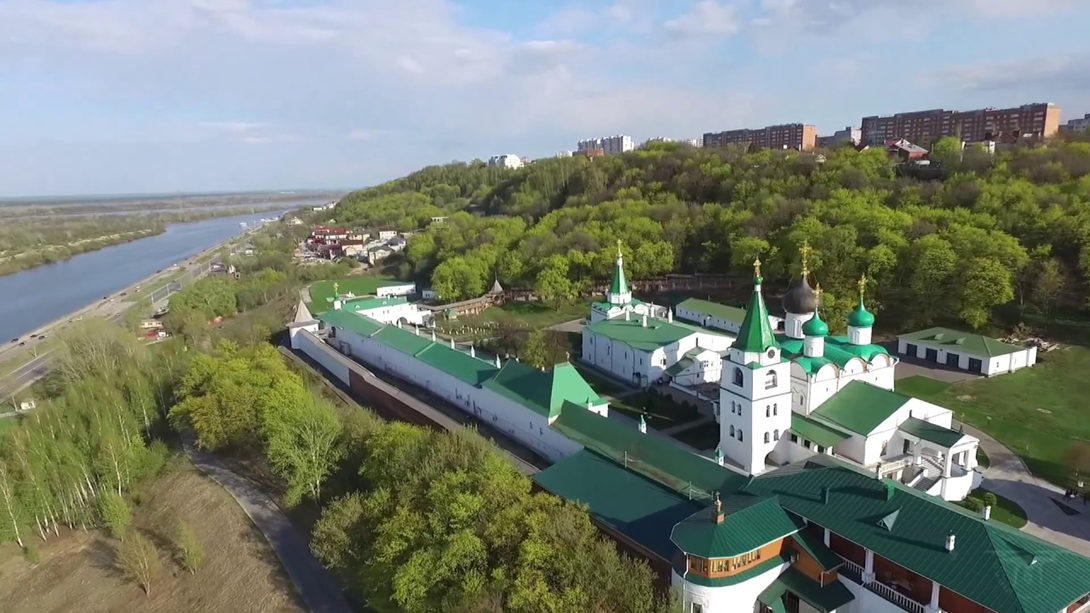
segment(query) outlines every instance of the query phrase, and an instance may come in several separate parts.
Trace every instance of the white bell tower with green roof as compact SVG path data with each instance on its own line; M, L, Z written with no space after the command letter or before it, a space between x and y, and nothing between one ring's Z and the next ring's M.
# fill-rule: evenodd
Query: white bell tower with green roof
M768 313L761 290L762 279L759 259L754 262L754 289L741 327L724 363L720 386L720 448L729 461L751 474L759 474L765 470L767 457L775 448L780 436L786 436L791 424L790 362L783 358L770 323Z
M627 305L632 302L632 294L629 288L624 272L623 263L622 243L619 239L617 242L617 255L612 279L609 291L607 295L607 302L612 305L621 306Z

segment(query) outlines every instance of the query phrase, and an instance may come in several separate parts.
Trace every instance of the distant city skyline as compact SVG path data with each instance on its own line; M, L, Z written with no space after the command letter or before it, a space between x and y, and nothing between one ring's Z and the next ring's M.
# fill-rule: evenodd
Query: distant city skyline
M748 127L804 122L824 135L859 124L861 117L935 108L972 109L1051 101L1063 109L1063 123L1090 111L1090 55L1082 42L1090 3L1062 0L845 0L838 3L785 0L596 0L509 4L486 0L281 0L79 0L0 0L0 83L7 95L0 99L0 197L22 196L315 189L376 184L426 165L488 157L502 150L533 158L549 157L592 135L629 134L638 143L655 136L679 138Z

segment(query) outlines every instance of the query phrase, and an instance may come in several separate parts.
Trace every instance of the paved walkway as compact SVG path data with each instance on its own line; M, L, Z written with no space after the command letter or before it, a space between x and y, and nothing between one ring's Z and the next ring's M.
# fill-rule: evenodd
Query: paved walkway
M313 557L307 540L290 522L275 502L251 481L229 470L212 454L197 449L188 438L182 437L186 455L200 471L214 480L231 494L272 546L295 587L303 599L308 610L315 613L351 613L351 609L331 573Z
M705 415L694 421L683 423L661 430L662 433L671 436L673 436L681 432L685 431L714 422L715 418L712 416Z
M986 433L966 424L965 431L980 440L980 446L988 456L991 465L984 472L983 487L1015 502L1026 512L1028 523L1022 530L1046 540L1090 557L1090 507L1085 507L1081 501L1063 499L1063 489L1043 480L1036 479L1018 456ZM1050 499L1055 499L1081 512L1077 515L1067 516Z

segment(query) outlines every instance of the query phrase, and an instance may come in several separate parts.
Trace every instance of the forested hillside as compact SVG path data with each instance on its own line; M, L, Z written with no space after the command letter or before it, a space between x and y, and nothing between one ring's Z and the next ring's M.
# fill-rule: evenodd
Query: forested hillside
M846 310L855 301L858 278L864 273L871 279L870 302L903 325L919 326L942 320L959 320L976 328L990 322L994 307L1010 303L1046 314L1060 304L1083 307L1090 268L1090 142L1053 141L1038 147L1019 147L993 156L971 147L962 153L956 139L936 142L932 158L937 167L924 178L894 164L881 149L856 150L848 147L821 152L706 150L668 143L616 157L544 159L514 172L489 167L479 162L430 167L398 180L348 195L334 212L339 223L427 230L409 240L402 272L434 286L448 300L480 295L496 276L506 285L532 287L545 299L574 297L591 282L609 277L618 239L622 241L630 279L675 272L750 273L752 260L760 255L769 284L782 287L798 269L798 247L807 239L813 248L811 267L822 286L832 325L842 324ZM450 216L444 223L427 224L433 216Z

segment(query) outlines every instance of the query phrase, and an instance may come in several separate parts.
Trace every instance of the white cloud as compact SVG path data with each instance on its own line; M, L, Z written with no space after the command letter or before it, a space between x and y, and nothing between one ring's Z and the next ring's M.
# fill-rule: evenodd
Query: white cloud
M714 0L700 0L685 13L679 17L666 21L663 27L670 35L680 38L686 38L710 36L728 36L736 33L739 28L739 23L735 8L728 4L718 2Z
M977 92L1010 90L1017 91L1090 91L1090 53L1048 56L1019 60L979 63L955 66L932 73L921 75L921 83L928 85L937 84L966 91Z

